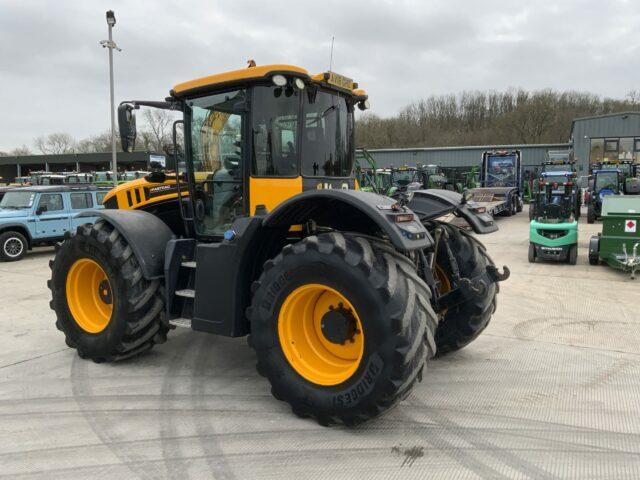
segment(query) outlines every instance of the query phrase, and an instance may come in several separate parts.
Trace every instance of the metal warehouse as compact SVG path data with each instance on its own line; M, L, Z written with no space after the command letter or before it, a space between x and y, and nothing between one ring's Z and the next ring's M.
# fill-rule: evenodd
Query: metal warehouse
M394 149L374 149L369 151L375 159L379 167L402 166L406 165L414 166L418 163L423 164L435 164L445 168L459 168L470 167L481 164L483 152L487 150L510 150L517 149L521 151L524 169L533 169L541 164L549 150L568 150L571 146L570 142L553 144L488 145L482 146L447 147Z
M560 150L573 149L579 172L587 173L589 164L604 160L633 160L637 162L640 158L640 112L624 112L598 116L578 118L572 122L570 143L542 144L492 145L453 147L378 149L369 150L380 167L426 164L435 164L445 168L466 168L480 164L483 152L489 150L506 150L519 149L522 153L524 170L535 170L545 158L549 150Z
M576 119L572 122L571 137L575 158L581 166L585 167L590 164L600 161L631 160L638 162L640 158L640 112L636 111L581 118Z

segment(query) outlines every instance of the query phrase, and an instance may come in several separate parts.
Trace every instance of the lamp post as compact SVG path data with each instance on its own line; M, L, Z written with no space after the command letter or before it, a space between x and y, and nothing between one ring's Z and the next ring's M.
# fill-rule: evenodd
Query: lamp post
M108 40L104 40L100 42L103 48L108 48L109 52L109 66L110 88L110 103L111 125L112 162L113 179L114 187L118 185L117 168L116 143L115 122L115 111L114 88L113 63L113 50L115 49L121 52L121 50L115 43L112 38L112 30L116 23L114 11L110 10L106 12L106 18L108 26Z

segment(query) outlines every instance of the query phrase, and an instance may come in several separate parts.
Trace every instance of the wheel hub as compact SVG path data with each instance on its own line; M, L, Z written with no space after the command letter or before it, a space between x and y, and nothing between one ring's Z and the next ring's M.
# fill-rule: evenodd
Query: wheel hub
M108 280L104 279L100 283L98 287L98 294L100 298L105 304L109 305L112 303L112 299L111 288Z
M345 309L343 304L339 304L337 309L333 305L329 306L329 311L322 317L321 324L321 331L326 340L334 344L344 345L347 341L354 342L354 337L357 332L357 323L350 309Z

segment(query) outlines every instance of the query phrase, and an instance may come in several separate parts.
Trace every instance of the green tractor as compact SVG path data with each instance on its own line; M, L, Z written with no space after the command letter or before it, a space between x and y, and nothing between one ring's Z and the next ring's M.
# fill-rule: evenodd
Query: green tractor
M440 166L432 164L424 165L420 165L416 166L422 181L423 188L430 189L448 189L453 190L453 186L449 181Z
M383 169L378 169L374 157L364 148L356 150L354 169L355 175L361 190L367 192L371 192L384 195L387 195L390 187L390 174Z
M575 217L575 200L572 190L571 181L566 181L562 186L555 182L541 181L538 189L534 196L534 208L535 216L530 223L530 241L528 255L529 263L535 263L539 259L562 261L575 265L577 260L578 223Z
M589 245L589 264L596 265L603 262L614 268L629 272L634 280L636 270L640 269L640 258L639 254L640 242L640 197L630 196L606 196L603 201L602 211L603 225L602 233L591 237Z

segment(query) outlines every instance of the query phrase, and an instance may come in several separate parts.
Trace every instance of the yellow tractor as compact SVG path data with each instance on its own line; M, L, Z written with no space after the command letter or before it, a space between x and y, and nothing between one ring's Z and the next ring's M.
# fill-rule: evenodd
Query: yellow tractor
M427 358L466 346L485 328L495 308L497 283L509 275L498 271L479 242L461 230L436 220L449 212L464 217L479 234L496 230L492 217L474 210L459 194L441 190L412 192L412 198L394 199L359 190L354 177L354 109L368 109L367 95L351 79L329 72L311 76L304 68L287 65L251 66L245 69L218 74L175 85L166 101L126 101L119 106L118 113L123 149L132 151L136 137L135 110L145 106L180 111L183 117L174 124L174 151L178 150L176 130L184 124L184 157L172 172L155 171L146 177L115 187L104 200L105 209L90 214L100 218L95 224L81 226L58 246L49 284L58 327L79 356L98 362L112 362L137 355L163 342L176 326L231 337L249 336L249 344L256 351L258 372L270 380L274 397L289 403L296 414L313 418L322 424L358 424L383 412L405 397L422 374Z

